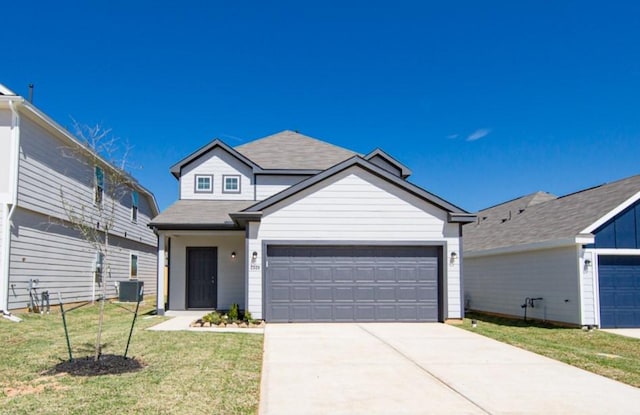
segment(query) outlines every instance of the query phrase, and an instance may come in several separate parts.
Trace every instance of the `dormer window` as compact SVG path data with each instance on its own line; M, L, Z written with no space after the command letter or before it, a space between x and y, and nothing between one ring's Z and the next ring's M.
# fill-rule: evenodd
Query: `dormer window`
M240 193L240 175L223 175L223 193Z
M213 193L213 175L195 175L195 193Z

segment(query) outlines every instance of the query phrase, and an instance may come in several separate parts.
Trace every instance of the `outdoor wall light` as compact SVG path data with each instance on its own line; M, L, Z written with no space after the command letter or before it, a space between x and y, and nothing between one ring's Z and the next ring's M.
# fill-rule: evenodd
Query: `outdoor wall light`
M450 257L450 262L451 264L455 263L455 262L458 257L457 253L455 252L451 252Z
M234 259L236 258L236 253L234 250L231 254L231 258Z
M585 267L585 268L589 268L592 264L592 261L589 259L585 259L584 263Z
M254 251L252 254L252 259L255 260L257 259L258 255L257 251Z

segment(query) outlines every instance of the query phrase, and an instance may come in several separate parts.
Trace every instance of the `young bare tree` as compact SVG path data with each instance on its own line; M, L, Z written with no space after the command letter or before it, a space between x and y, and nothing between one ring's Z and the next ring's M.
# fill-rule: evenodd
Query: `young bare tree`
M86 166L86 170L91 172L93 183L93 197L84 199L72 198L61 186L60 193L63 208L66 215L66 225L76 229L84 240L97 252L95 271L95 282L99 288L99 305L98 326L95 346L94 361L98 360L101 354L101 339L103 327L105 302L107 294L107 286L104 273L110 278L111 266L111 253L110 236L116 223L117 209L124 197L133 189L134 179L127 172L127 159L130 147L121 145L119 138L115 137L110 129L106 129L99 125L92 126L82 125L74 121L75 135L83 146L63 148L63 156L71 158Z

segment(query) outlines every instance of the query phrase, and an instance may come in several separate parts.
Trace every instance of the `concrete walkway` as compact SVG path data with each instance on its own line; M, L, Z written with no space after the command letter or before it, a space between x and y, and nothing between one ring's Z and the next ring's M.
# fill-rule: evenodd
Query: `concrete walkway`
M190 323L204 316L208 311L197 310L199 311L186 310L188 311L167 311L166 316L171 318L147 329L153 331L183 331L206 332L217 332L253 334L264 334L264 328L234 328L230 327L226 328L210 327L190 327Z
M602 331L627 337L630 337L640 339L640 329L636 328L631 328L627 329L601 329Z
M261 392L260 415L302 414L640 414L640 389L635 388L517 348L445 324L271 324L266 326Z

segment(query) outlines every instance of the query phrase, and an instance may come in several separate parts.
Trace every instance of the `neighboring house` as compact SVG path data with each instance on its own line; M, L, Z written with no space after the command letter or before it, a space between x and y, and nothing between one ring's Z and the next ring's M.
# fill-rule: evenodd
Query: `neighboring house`
M381 150L362 155L292 131L285 131L233 148L217 139L175 164L170 171L180 181L180 199L154 219L151 224L159 236L159 256L166 258L168 265L168 293L167 304L159 295L157 308L160 315L166 310L229 308L233 302L251 312L253 317L275 322L342 321L441 321L461 318L463 314L461 283L461 224L476 219L472 215L407 181L411 171ZM163 292L165 264L159 264L159 292Z
M525 309L529 317L581 326L618 327L640 327L640 175L559 197L540 192L507 202L478 212L477 221L464 226L465 244L465 298L470 309L523 317Z
M104 172L112 167L105 162L97 166L89 165L84 148L76 138L31 104L0 84L0 236L0 311L28 307L31 295L37 295L39 301L43 291L48 291L52 304L58 304L58 292L64 302L93 300L100 292L96 279L96 269L100 267L100 255L68 224L63 204L62 191L70 204L93 208L96 196L109 186L108 182L97 183L96 176L105 177ZM116 296L115 282L135 278L144 281L147 294L155 291L157 260L157 238L147 226L150 218L157 215L158 209L152 194L137 183L133 183L126 196L118 203L116 224L111 236L111 270L104 269L103 274L109 296ZM73 157L63 156L64 151L74 153Z

